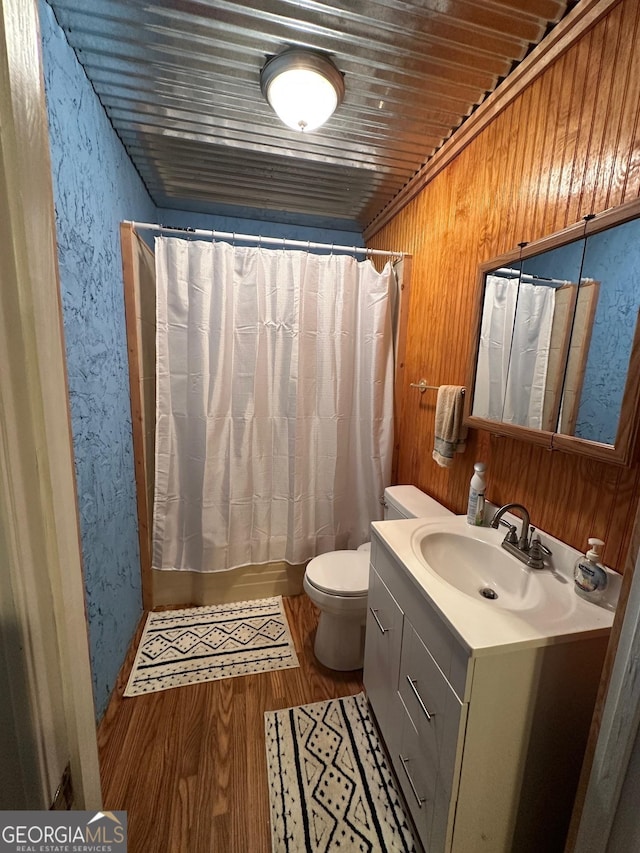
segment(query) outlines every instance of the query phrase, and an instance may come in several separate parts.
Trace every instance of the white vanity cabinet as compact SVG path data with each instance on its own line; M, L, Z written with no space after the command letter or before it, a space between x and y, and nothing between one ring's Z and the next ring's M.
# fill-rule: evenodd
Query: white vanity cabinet
M445 620L422 587L374 529L372 539L371 566L364 671L365 688L416 828L427 853L551 853L562 852L607 642L606 633L537 645L518 643L482 649L467 648L456 628Z

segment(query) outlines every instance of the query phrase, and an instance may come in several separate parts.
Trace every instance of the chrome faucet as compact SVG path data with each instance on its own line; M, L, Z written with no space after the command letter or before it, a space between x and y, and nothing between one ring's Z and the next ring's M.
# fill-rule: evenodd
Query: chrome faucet
M501 523L509 529L502 543L502 547L522 562L526 563L529 568L536 569L541 569L545 567L544 558L552 556L551 550L541 543L539 536L534 536L535 528L530 527L530 517L528 511L523 505L516 503L510 503L497 510L492 518L490 526L497 529ZM522 528L520 537L518 538L515 526L506 521L502 517L508 510L519 510L522 515Z
M530 518L528 510L522 505L517 503L509 503L499 508L495 513L491 521L490 527L498 529L500 523L509 526L510 529L503 544L508 543L515 547L520 551L526 554L529 550L530 545L529 538L529 532ZM502 520L502 516L507 512L513 510L520 510L522 517L522 526L520 538L515 542L514 527L507 522Z

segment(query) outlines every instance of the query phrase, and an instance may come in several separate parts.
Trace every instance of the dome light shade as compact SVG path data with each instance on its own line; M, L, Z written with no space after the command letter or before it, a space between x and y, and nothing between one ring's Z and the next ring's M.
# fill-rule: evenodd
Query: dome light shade
M295 130L306 132L316 129L325 123L342 101L345 90L343 76L329 58L322 54L300 48L291 48L269 59L261 71L260 80L262 93L276 113L287 126Z

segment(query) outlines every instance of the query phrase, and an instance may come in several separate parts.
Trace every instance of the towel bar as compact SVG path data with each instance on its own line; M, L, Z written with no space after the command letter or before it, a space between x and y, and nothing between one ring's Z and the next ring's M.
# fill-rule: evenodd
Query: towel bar
M422 395L426 390L438 390L440 386L434 386L428 385L425 379L421 379L419 383L410 383L410 387L417 388ZM464 395L466 390L463 388L461 393Z

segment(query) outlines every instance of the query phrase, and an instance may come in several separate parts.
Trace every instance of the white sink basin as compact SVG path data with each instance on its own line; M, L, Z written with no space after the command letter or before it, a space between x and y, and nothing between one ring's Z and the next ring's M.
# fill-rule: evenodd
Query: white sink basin
M489 543L471 532L467 533L434 531L415 538L413 545L418 549L417 557L422 557L431 570L445 581L471 597L508 609L528 609L540 604L543 592L532 571L502 548L499 543Z
M461 518L438 526L428 525L416 530L411 538L411 548L422 565L443 582L493 610L509 611L518 614L543 612L546 620L561 618L573 601L563 601L561 587L570 585L547 568L541 570L531 569L501 547L505 532L489 528L470 527Z

